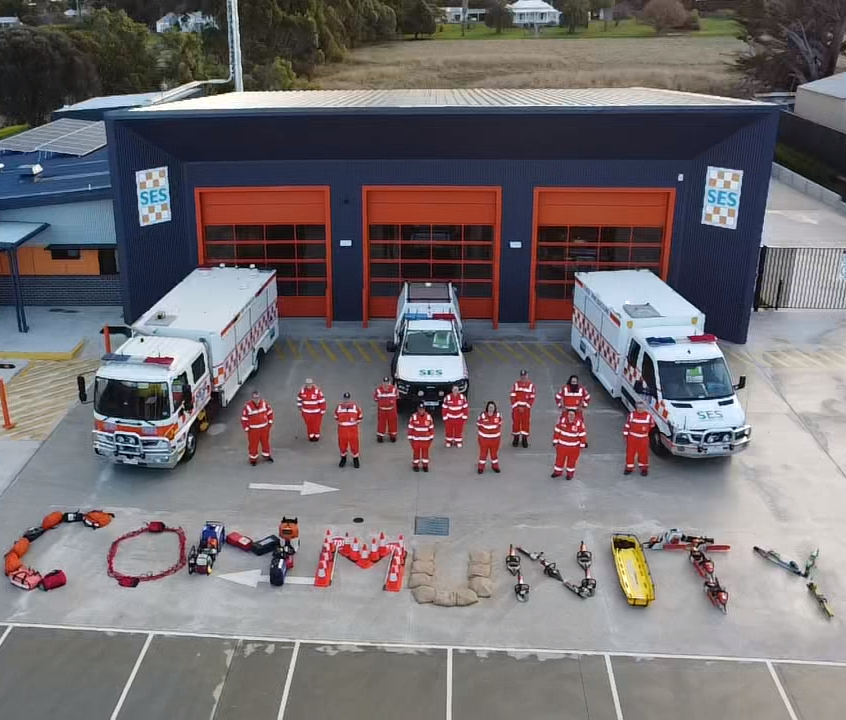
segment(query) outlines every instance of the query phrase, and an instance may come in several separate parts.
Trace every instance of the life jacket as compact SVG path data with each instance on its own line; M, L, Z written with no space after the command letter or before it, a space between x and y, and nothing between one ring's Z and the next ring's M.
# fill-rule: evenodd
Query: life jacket
M106 512L102 510L91 510L83 516L83 521L86 526L95 529L99 529L108 525L114 517L114 514Z

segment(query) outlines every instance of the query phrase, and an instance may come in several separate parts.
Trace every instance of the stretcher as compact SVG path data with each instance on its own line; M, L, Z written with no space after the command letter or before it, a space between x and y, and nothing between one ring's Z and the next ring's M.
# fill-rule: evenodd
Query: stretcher
M650 570L641 544L635 535L626 533L612 534L611 547L621 587L629 605L647 607L655 598L654 586Z

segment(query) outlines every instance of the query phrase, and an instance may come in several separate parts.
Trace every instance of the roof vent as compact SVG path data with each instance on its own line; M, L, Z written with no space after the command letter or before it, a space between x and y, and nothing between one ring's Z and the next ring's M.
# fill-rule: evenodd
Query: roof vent
M18 166L20 167L18 169L21 176L28 177L35 177L43 173L43 167L39 164L35 164Z
M4 170L5 166L3 163L0 163L0 172L2 172Z

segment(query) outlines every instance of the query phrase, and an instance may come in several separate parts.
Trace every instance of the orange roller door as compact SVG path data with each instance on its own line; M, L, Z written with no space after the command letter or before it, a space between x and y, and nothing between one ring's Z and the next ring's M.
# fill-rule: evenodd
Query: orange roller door
M197 189L196 198L200 264L254 265L277 270L280 314L291 317L324 317L331 323L331 225L328 187L286 187L282 188L229 188Z
M490 319L497 323L499 293L500 189L489 187L370 187L363 190L364 226L364 264L366 271L364 298L366 318L395 317L397 298L404 281L451 281L458 289L462 314L468 318Z
M567 320L571 319L574 276L576 272L640 268L648 268L665 279L669 261L675 193L674 189L582 189L536 188L535 195L530 314L530 323L540 320Z

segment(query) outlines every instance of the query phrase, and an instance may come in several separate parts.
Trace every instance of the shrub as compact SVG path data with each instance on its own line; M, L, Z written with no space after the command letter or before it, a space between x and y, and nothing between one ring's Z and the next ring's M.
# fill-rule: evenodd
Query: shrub
M689 15L679 0L650 0L643 10L643 21L653 27L659 35L669 30L683 28L688 21Z
M29 129L29 125L25 124L19 125L13 125L1 128L0 129L0 140L2 140Z

